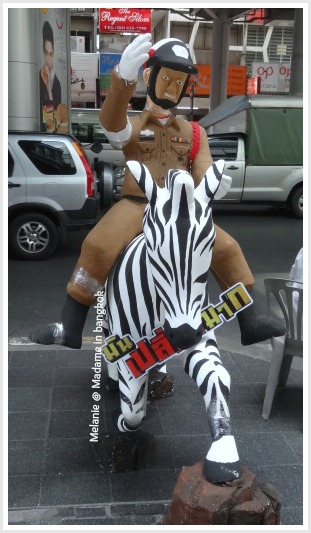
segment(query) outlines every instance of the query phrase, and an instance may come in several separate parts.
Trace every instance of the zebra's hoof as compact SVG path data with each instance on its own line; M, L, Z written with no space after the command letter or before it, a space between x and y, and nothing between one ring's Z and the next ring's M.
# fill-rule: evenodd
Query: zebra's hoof
M213 442L205 460L203 468L203 475L204 479L215 484L226 485L238 480L242 477L241 468L234 437L230 435L225 435Z
M148 403L172 396L174 395L174 379L172 375L165 373L161 372L156 368L151 370L149 374L148 387Z

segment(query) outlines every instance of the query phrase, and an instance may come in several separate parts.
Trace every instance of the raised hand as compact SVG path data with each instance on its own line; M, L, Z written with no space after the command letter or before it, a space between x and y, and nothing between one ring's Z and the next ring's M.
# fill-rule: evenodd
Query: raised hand
M152 45L151 40L151 33L140 35L133 40L126 48L123 53L120 60L119 69L119 73L122 79L129 81L134 81L137 77L139 67L145 63L149 57L148 53Z

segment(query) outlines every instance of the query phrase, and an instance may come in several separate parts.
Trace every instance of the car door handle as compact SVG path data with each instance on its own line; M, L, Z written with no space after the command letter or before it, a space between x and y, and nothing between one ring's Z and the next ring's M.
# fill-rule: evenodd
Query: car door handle
M8 188L19 187L21 187L21 184L17 184L10 182L8 182Z
M237 170L239 167L231 165L230 167L227 167L227 170Z

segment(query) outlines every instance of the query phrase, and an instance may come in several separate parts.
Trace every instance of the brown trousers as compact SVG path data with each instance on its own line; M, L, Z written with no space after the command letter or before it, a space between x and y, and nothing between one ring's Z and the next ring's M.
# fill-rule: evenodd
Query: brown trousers
M82 304L91 306L95 301L94 293L103 286L118 255L131 241L135 237L142 232L142 226L143 214L146 204L136 202L124 198L112 206L87 236L82 244L81 253L71 278L67 286L67 291L70 296ZM254 285L254 279L239 245L230 235L215 225L216 233L216 238L212 257L211 270L222 291L238 282L242 282L248 290Z

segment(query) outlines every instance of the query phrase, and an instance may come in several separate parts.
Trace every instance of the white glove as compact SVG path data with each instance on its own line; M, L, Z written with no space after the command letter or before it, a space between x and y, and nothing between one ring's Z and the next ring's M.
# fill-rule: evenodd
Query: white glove
M119 74L122 79L129 81L131 81L137 78L139 67L145 63L149 57L148 53L152 45L151 40L151 33L140 35L133 40L126 48L123 53L120 60L119 67Z

